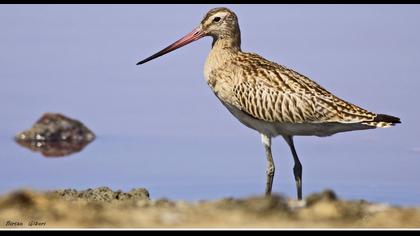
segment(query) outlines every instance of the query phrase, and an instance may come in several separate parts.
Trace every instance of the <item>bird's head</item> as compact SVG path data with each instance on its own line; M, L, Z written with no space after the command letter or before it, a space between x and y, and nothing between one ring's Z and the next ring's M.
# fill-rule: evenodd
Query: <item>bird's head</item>
M207 13L202 20L198 27L197 27L191 32L167 47L151 56L137 63L137 65L142 64L175 50L186 45L203 37L208 36L213 36L214 42L220 39L224 39L228 38L233 40L240 46L240 32L238 23L238 19L235 13L227 8L214 8Z
M227 8L214 8L206 14L201 22L199 27L207 36L211 36L216 39L230 37L235 37L239 30L238 18L237 18L236 14Z

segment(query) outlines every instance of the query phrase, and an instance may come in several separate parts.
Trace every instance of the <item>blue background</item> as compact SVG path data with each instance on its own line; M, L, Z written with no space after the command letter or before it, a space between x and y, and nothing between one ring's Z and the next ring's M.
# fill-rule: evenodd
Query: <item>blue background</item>
M237 197L262 194L265 186L266 161L258 133L243 126L222 106L203 80L203 65L211 45L211 38L205 38L163 57L141 66L135 66L136 62L165 47L197 26L205 13L216 5L0 5L0 193L24 187L39 189L72 188L81 189L102 186L125 190L135 187L146 187L154 198L166 197L174 199L198 200L232 196ZM344 133L327 138L309 137L295 137L295 144L304 168L303 178L304 194L329 188L334 189L340 197L407 205L420 205L420 144L419 135L420 37L420 5L226 5L238 14L242 33L242 50L254 52L306 75L343 99L375 112L399 116L404 124L392 128ZM19 146L11 138L18 132L31 126L44 112L59 112L82 121L97 134L97 139L81 152L65 158L48 159ZM295 189L292 169L293 161L289 150L282 138L274 139L273 148L276 165L276 174L273 191L295 197Z

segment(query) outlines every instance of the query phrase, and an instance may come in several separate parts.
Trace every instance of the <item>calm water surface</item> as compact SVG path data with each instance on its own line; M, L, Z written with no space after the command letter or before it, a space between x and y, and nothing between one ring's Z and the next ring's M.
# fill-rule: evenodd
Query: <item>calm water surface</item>
M136 62L175 40L196 26L204 13L214 6L139 6L94 6L64 5L22 6L0 6L0 108L0 192L4 193L24 187L42 190L62 188L84 189L102 186L125 190L137 187L145 187L150 191L151 197L192 200L238 197L262 194L264 190L266 162L259 135L236 121L214 96L203 80L202 70L205 58L210 48L211 39L204 39L141 67L135 66ZM390 129L372 130L339 134L329 138L297 137L295 143L304 168L304 194L331 188L341 197L406 205L420 205L420 131L418 106L420 81L420 6L367 6L313 5L252 6L230 5L239 16L243 38L243 50L253 51L302 72L343 98L371 110L401 117L403 124ZM18 132L28 128L45 112L59 112L82 121L97 135L97 139L81 152L67 157L51 159L21 147L11 139ZM280 138L274 141L274 156L276 164L276 174L273 191L295 197L292 157L285 142Z

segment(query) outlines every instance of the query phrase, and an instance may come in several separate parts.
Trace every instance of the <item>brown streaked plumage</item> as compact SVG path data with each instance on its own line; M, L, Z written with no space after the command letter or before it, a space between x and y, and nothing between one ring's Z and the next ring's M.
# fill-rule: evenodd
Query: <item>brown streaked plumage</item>
M387 115L373 113L340 99L313 81L295 71L265 59L256 54L242 52L240 30L236 14L227 8L216 8L209 11L196 29L178 41L150 57L137 64L142 64L176 49L205 36L213 37L212 48L207 58L204 69L204 76L208 84L218 98L236 118L245 125L259 132L265 147L268 163L266 189L266 194L270 195L275 171L271 150L271 138L281 135L288 144L292 152L295 164L293 169L296 182L298 200L302 198L302 166L297 155L293 141L293 136L301 135L329 136L336 133L357 130L371 129L379 127L389 127L401 122L399 118Z

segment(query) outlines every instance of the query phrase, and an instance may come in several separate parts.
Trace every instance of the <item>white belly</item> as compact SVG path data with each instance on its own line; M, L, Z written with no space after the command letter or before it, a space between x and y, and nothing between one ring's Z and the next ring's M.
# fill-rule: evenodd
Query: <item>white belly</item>
M222 101L222 102L231 113L242 123L248 127L268 136L275 137L279 135L286 136L318 136L323 137L332 135L336 133L343 132L358 130L371 129L375 127L365 125L357 123L340 123L336 122L320 123L279 123L267 122L262 120L256 119L253 117L233 106Z

